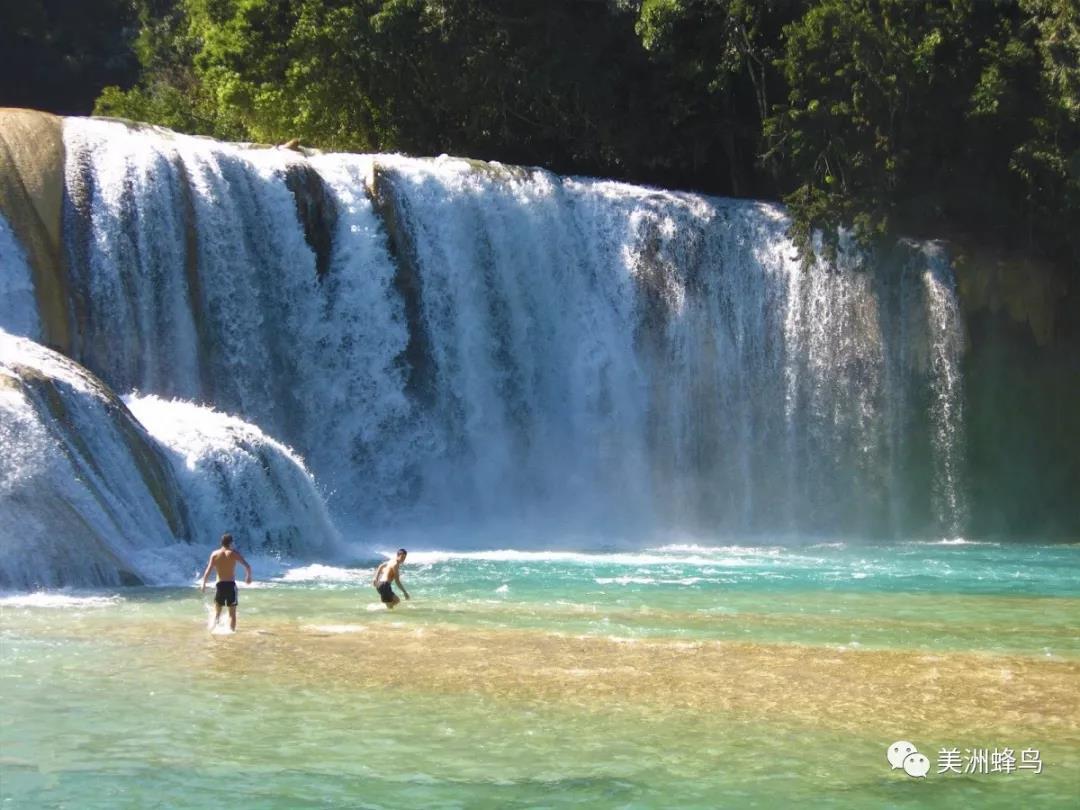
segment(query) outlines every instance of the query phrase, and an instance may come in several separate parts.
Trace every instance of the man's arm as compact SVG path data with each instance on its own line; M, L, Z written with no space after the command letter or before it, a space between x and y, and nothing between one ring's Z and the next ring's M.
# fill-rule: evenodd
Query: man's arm
M243 556L244 555L237 553L239 562L243 565L246 570L245 584L251 584L252 580L252 569L250 565Z
M213 567L216 552L212 552L209 558L209 560L201 579L201 591L205 591L206 583L208 577Z
M377 567L372 581L372 585L375 586L377 585L380 574L387 563L383 562Z
M411 598L402 583L400 579L400 572L395 570L395 581L397 585L401 590L407 600Z

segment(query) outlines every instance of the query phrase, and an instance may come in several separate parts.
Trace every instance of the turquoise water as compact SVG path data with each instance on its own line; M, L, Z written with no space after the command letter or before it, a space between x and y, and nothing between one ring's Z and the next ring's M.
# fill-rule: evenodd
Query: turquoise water
M836 807L1076 806L1080 767L1080 546L904 544L885 546L825 544L762 548L675 546L632 552L412 552L402 577L414 599L386 612L369 585L373 568L256 563L256 585L242 590L237 634L207 633L207 597L192 587L10 595L1 602L3 712L0 718L0 794L8 807L212 807L224 802L246 807L767 807L797 805ZM937 774L940 748L1039 749L1043 772ZM897 739L910 740L936 764L924 780L889 769L884 749Z

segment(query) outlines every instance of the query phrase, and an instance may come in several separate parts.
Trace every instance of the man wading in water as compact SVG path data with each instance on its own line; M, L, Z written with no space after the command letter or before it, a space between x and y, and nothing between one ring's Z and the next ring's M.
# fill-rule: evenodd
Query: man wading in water
M238 562L246 569L245 583L250 584L252 580L252 568L241 554L232 548L233 538L230 533L224 533L221 539L221 548L211 553L206 569L202 576L201 591L205 591L207 579L212 569L216 572L215 614L211 629L217 625L223 605L229 607L230 629L235 631L238 597L235 579L235 569Z
M406 549L398 549L395 559L386 561L379 565L375 573L372 584L378 591L382 601L390 609L394 608L400 601L391 587L391 583L396 583L407 600L411 598L400 580L400 567L405 561L407 554Z

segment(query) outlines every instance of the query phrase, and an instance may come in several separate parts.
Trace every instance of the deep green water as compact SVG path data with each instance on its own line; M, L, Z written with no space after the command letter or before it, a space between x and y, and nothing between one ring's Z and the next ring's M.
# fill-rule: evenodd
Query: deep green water
M212 636L205 627L208 596L191 587L7 596L1 603L3 711L0 715L0 794L6 807L642 807L967 807L1076 807L1080 786L1080 546L906 544L885 547L830 544L767 548L673 546L631 553L413 552L402 576L414 599L392 613L380 608L370 587L371 568L295 567L256 563L256 586L242 589L238 634ZM1038 750L1043 772L937 774L940 748ZM925 780L889 768L884 749L897 739L911 740L933 763Z

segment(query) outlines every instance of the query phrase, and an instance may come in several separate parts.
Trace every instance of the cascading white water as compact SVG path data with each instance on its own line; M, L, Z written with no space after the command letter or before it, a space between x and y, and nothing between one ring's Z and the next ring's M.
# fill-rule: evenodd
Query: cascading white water
M223 531L232 531L247 553L290 556L333 555L339 540L324 503L304 465L287 449L244 422L189 403L163 401L153 397L129 397L131 413L104 384L70 360L31 341L0 332L0 588L17 588L175 582L190 578Z
M786 235L787 220L778 206L676 193L449 158L322 155L307 159L285 150L245 148L103 121L68 119L65 224L76 357L116 389L204 402L240 416L295 448L328 492L336 518L364 529L507 523L553 531L600 531L607 536L681 529L727 534L952 532L963 528L960 386L962 331L945 256L930 247L902 246L876 268L857 269L858 252L847 250L837 266L804 269Z
M932 491L934 513L942 517L942 527L955 537L964 531L969 515L962 470L964 457L962 376L959 371L964 342L955 284L947 256L940 246L926 245L922 249L926 259L926 267L923 273L928 332L931 396L930 407L932 430L934 480Z
M172 466L191 517L193 541L203 547L215 545L222 532L230 531L247 551L287 556L325 556L334 554L338 539L324 502L302 462L286 447L264 435L259 429L238 419L189 403L134 396L125 399L133 414L163 448Z

